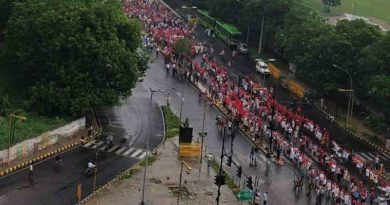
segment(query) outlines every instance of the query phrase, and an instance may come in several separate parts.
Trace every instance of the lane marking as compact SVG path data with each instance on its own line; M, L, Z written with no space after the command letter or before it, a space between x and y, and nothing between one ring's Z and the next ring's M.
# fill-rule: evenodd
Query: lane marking
M105 143L102 141L101 141L99 142L92 147L94 149L101 146L101 145Z
M83 147L87 148L96 142L95 141L95 140L92 141L84 145L83 146Z
M385 161L390 160L390 156L389 158L386 154L383 153L379 153L379 157L383 160Z
M365 159L367 161L371 161L374 159L372 158L368 155L366 154L368 153L359 153L359 155Z
M371 152L367 152L366 154L371 157L372 160L374 160L376 156L377 155Z
M123 147L121 148L117 151L114 153L119 154L122 152L126 149L127 149L127 147Z
M142 152L142 150L138 149L137 151L133 153L130 157L134 158Z
M136 158L140 159L143 159L147 154L147 152L145 152L138 157Z
M132 148L128 149L125 153L122 154L126 156L134 150L135 149L131 147Z
M107 147L109 145L106 144L99 149L100 151L104 151Z
M106 151L111 152L114 150L118 147L120 146L118 145L116 145L112 147L112 148Z

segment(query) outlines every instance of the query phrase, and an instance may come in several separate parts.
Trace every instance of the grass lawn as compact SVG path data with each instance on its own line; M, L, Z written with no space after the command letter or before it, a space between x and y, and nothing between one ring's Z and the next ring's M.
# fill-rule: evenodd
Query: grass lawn
M173 113L169 106L162 106L162 109L164 113L166 126L166 137L169 138L175 137L175 136L179 134L180 119Z
M384 21L390 24L390 0L341 0L341 6L335 7L331 7L329 15L339 15L345 13L347 13L367 17L371 17L371 16ZM301 0L305 3L319 12L323 14L324 7L321 0ZM354 3L355 5L355 10L354 7Z
M22 115L28 118L25 122L16 121L15 126L15 138L14 143L20 142L26 139L32 138L38 136L43 133L66 124L66 121L62 119L57 119L42 117L32 114L27 113ZM0 150L7 148L8 144L9 132L9 118L0 117Z

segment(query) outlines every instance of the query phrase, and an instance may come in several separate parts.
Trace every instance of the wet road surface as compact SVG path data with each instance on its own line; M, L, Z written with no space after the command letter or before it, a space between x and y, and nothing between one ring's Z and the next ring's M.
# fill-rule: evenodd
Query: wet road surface
M115 177L118 174L126 170L146 156L146 138L150 131L150 149L154 148L162 141L164 132L163 118L160 109L154 101L152 107L152 120L151 129L148 129L148 117L150 101L150 95L149 88L145 87L144 83L138 83L136 88L133 89L133 96L122 101L122 104L106 111L106 118L108 131L114 135L114 142L111 148L107 147L105 141L97 141L96 144L87 144L62 154L64 161L64 167L61 172L57 173L53 171L52 167L54 160L53 158L34 165L34 179L32 184L29 180L27 168L21 171L7 177L0 179L0 205L21 205L25 204L40 205L65 205L76 204L76 188L77 184L82 183L82 188L83 198L90 194L93 189L93 181L94 177L86 177L83 173L89 160L95 160L96 146L99 150L98 161L98 166L97 187L99 187ZM123 137L127 138L126 142L120 141Z

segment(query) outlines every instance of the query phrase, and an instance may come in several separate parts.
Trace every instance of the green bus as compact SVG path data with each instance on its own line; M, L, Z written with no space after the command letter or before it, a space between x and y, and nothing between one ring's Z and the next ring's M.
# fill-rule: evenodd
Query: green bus
M238 28L231 24L226 23L218 20L210 16L208 12L204 10L197 9L197 13L198 17L200 20L200 24L207 28L213 29L217 36L219 37L227 43L228 43L230 47L235 47L236 49L238 45L242 39L243 34L238 30Z

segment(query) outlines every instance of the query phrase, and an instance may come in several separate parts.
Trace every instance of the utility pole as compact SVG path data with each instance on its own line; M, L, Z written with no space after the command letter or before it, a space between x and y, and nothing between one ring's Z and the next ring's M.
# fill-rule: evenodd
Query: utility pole
M263 37L264 23L264 17L263 15L261 22L261 26L260 37L258 51L259 55L261 53L262 45Z
M183 165L185 165L188 171L191 171L192 170L192 166L191 168L183 159L181 162L180 176L179 181L179 191L177 201L177 205L179 205L180 198L181 194L181 190L182 178L183 169Z
M93 192L94 194L97 188L97 174L98 168L97 163L98 165L99 146L96 144L95 163L96 166L94 172L93 190ZM100 131L100 126L99 126L97 113L93 108L92 114L93 112L93 118L95 122L96 128L95 132L93 134L95 140L96 138L96 136L99 135Z
M205 123L206 113L206 109L207 103L205 102L204 101L203 117L202 123L202 127L200 136L201 138L201 154L200 158L199 175L199 179L201 175L202 162L203 160L203 153L204 139L205 133L204 129Z
M149 150L150 138L151 122L152 114L151 116L152 110L152 108L153 94L157 92L164 92L164 90L160 89L154 90L150 88L150 93L151 91L150 98L149 110L148 123L148 131L146 143L146 155L144 168L143 179L142 197L140 205L144 205L145 204L144 200L145 196L146 178L146 172L148 164Z
M246 40L246 44L249 45L249 37L250 27L250 23L248 23L247 34Z
M219 170L219 174L217 175L221 176L223 175L222 171L223 161L225 148L224 143L225 145L226 129L224 129L223 139L222 143L221 158ZM221 193L220 190L221 185L218 185L218 190L216 199L217 205L219 205L219 201Z

